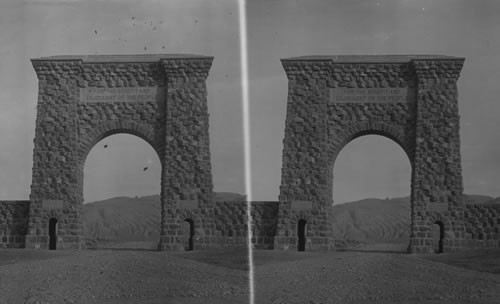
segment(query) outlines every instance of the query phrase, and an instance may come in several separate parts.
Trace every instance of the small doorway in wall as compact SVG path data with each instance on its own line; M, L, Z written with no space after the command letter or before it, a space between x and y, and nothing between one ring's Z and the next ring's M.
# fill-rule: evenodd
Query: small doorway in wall
M184 236L186 236L184 243L185 247L184 245L186 251L193 251L194 247L194 222L193 220L188 218L184 222L183 233L184 231Z
M298 234L297 232L298 238L298 251L305 251L306 237L305 238L306 230L306 220L302 219L298 221Z
M443 248L444 230L444 226L442 222L440 221L436 221L433 225L432 229L433 239L433 245L434 253L443 253Z
M49 221L49 250L56 250L57 244L57 219L55 218L51 218Z

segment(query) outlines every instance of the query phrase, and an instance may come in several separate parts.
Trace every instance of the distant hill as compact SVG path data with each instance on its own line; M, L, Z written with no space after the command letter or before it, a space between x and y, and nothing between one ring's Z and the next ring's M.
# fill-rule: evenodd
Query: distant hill
M84 234L88 237L101 241L136 241L140 240L147 241L157 240L159 238L160 206L160 200L158 195L137 198L123 197L117 197L84 205L83 213L85 218L84 225Z
M147 242L158 241L160 233L160 195L147 196L134 198L128 197L118 197L96 202L84 204L84 234L89 238L100 241L128 242L141 241ZM246 196L235 193L225 192L219 192L215 194L215 201L242 201Z
M465 203L468 204L481 204L495 200L496 199L490 196L481 195L465 194L464 194L463 197Z
M134 198L126 197L117 197L84 205L84 232L87 237L98 241L127 242L141 241L146 242L155 242L159 240L160 206L160 199L157 195ZM409 240L410 206L410 201L408 197L403 198L381 199L371 198L349 203L334 205L334 217L332 221L334 235L339 239L346 239L366 243L403 243ZM500 199L482 195L464 195L465 204L500 204ZM245 199L244 195L226 192L215 193L215 201L241 201Z
M335 236L340 239L354 240L365 243L403 243L408 242L409 238L410 224L410 197L403 198L381 199L372 198L344 204L334 205L333 231ZM500 204L500 198L495 198L483 195L470 195L464 194L464 200L465 204Z
M410 213L410 201L408 197L403 198L383 199L372 198L344 204L334 205L334 217L332 221L334 236L339 239L345 239L354 240L362 242L400 242L408 240L409 235Z
M215 195L215 201L242 201L246 199L246 196L244 195L239 194L230 192L216 192Z

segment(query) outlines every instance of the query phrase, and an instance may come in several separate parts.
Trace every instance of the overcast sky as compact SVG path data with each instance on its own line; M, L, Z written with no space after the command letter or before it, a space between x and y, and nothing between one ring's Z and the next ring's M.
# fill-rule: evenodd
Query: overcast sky
M458 83L459 93L459 109L461 117L461 149L465 192L500 196L500 121L498 117L500 113L500 1L477 1L457 0L423 1L397 0L377 1L350 0L340 1L325 0L311 1L259 0L249 2L248 12L252 117L252 138L254 199L276 199L279 191L282 145L286 107L287 81L279 59L294 56L318 54L438 54L467 57ZM396 144L380 136L364 136L350 143L341 152L334 167L334 202L338 203L369 197L391 197L410 194L410 166L408 158Z
M319 54L441 54L467 57L458 85L461 126L462 159L465 192L499 196L500 146L497 139L500 133L498 92L500 77L500 1L443 0L439 1L310 0L304 1L282 0L251 0L247 6L253 177L253 199L258 200L277 200L280 182L282 145L286 107L287 81L279 58ZM29 199L37 94L37 80L29 59L43 56L81 54L123 54L188 53L216 56L207 83L214 190L244 193L242 122L240 91L238 12L236 0L201 1L90 1L32 0L32 1L0 1L0 199ZM338 157L334 170L334 199L336 203L370 197L394 197L410 194L410 167L408 158L394 142L380 136L366 136L349 143ZM90 153L86 161L84 194L86 202L117 196L139 196L158 193L160 170L158 157L147 143L131 135L116 135L99 142Z

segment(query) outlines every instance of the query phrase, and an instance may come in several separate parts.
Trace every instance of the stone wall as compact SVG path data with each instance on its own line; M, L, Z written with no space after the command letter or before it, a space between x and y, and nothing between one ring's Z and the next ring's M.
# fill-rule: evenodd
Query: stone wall
M243 247L247 246L247 203L243 201L225 201L221 202L216 202L214 210L215 220L215 239L214 243L219 246L232 247ZM4 247L13 248L24 248L30 210L30 201L0 201L0 248ZM253 237L252 242L257 249L273 249L273 243L276 230L276 223L278 207L278 202L252 202L251 214L253 218L252 227L252 231ZM43 239L48 238L48 218L44 219L40 234ZM39 212L36 208L32 212ZM57 225L61 225L60 221Z
M252 206L251 213L253 219L252 226L252 235L253 237L252 242L257 249L274 249L274 238L276 234L279 203L280 202L259 201L261 202L252 202L251 205Z
M464 211L465 227L466 247L471 248L500 248L500 204L487 204L466 205L465 212Z
M248 227L247 206L247 202L241 201L226 201L222 202L216 202L216 208L214 209L216 230L217 235L219 239L219 244L232 247L237 246L246 246L247 242ZM253 219L252 226L252 243L256 249L273 249L274 238L276 231L276 225L278 206L279 202L251 202L251 215Z
M0 201L0 248L25 248L25 238L28 226L29 206L30 201Z
M466 231L465 236L464 248L500 248L500 204L477 204L475 205L466 205L464 211L465 227ZM216 202L214 212L217 246L234 247L245 247L247 243L247 217L246 209L247 203L242 201L225 201ZM0 201L0 248L25 248L25 236L27 231L30 201ZM274 249L274 238L276 234L279 202L252 202L251 214L253 218L252 227L253 238L252 243L256 249ZM336 244L341 244L343 240L335 240ZM48 231L44 230L46 236Z
M223 246L230 247L245 247L247 243L247 214L246 210L247 202L243 201L218 201L214 210L215 226L218 243Z

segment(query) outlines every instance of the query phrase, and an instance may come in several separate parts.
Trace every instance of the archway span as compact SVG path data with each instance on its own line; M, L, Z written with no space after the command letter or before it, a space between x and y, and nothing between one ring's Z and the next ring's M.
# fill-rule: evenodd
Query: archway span
M367 182L381 182L373 177L381 176L387 179L391 177L387 184L395 187L395 183L404 183L399 188L405 187L404 191L397 191L393 193L380 194L374 196L360 197L354 198L361 199L371 197L381 198L403 196L410 196L410 190L412 169L411 162L406 152L393 140L387 137L369 133L363 134L359 134L343 147L336 155L331 171L333 179L333 185L339 184L339 179L346 176L350 178L351 182L358 183L365 178ZM335 185L332 192L336 191ZM340 201L340 203L348 202L349 201ZM335 203L339 203L336 199Z
M90 152L99 142L108 137L118 134L127 134L135 136L143 140L153 148L162 166L162 171L164 166L163 161L164 157L164 143L161 134L156 134L152 126L135 122L131 120L113 120L99 125L80 135L79 140L77 175L79 180L75 194L75 198L79 204L84 202L83 194L84 190L83 186L84 180L84 170L87 159Z
M135 135L125 134L117 134L107 137L98 142L88 154L85 165L82 183L84 203L83 208L83 229L91 244L100 246L105 245L99 240L111 240L117 246L125 248L134 248L151 249L155 247L160 236L161 210L161 201L157 196L162 191L161 182L162 166L155 150L144 140ZM103 201L98 204L88 204L96 201Z
M414 147L402 128L394 126L390 124L378 121L376 122L366 121L357 123L345 128L341 133L336 135L336 139L333 143L333 153L332 166L334 166L337 157L341 150L352 141L360 137L368 135L377 135L385 137L393 141L401 147L405 152L413 169Z
M158 139L160 137L155 134L153 127L145 124L141 124L131 120L116 120L104 123L92 129L90 132L86 133L79 138L79 158L82 165L84 165L89 152L95 145L103 139L112 135L119 134L127 134L134 135L142 139L152 146L161 161L164 149L163 145L163 141Z
M412 168L406 152L393 140L385 136L357 133L355 138L345 145L340 153L332 170L333 181L332 186L333 211L332 216L333 233L335 238L345 240L347 246L363 244L365 249L405 252L409 243L411 231L411 204L410 197ZM347 205L342 203L355 202Z
M111 198L111 197L124 196L130 197L155 195L160 193L161 189L160 183L161 179L162 164L154 148L141 138L134 135L123 133L108 136L99 141L88 154L83 169L83 182L84 198L86 203L93 201ZM98 196L97 192L102 192L101 196ZM104 193L108 193L107 197Z

